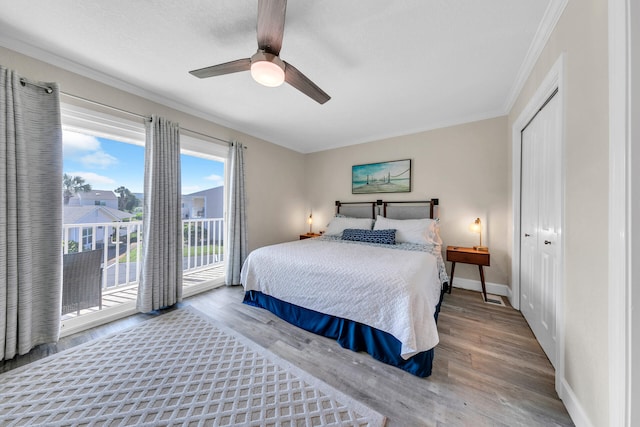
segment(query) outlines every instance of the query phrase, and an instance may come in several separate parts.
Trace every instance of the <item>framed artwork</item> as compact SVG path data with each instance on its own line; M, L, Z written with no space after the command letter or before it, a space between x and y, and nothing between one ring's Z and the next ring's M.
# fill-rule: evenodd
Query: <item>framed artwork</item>
M411 159L392 161L359 165L352 166L352 194L390 193L407 192L411 192Z

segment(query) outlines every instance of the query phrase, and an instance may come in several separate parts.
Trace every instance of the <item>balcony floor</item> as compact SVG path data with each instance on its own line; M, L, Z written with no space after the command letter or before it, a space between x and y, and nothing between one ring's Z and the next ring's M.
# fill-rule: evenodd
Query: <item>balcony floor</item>
M222 278L224 275L224 264L223 262L195 271L185 272L183 276L183 291L206 282ZM112 289L103 291L102 302L102 311L119 306L126 303L135 302L138 290L136 284L127 286L123 286L116 289ZM63 315L61 320L66 320L82 316L91 313L101 311L98 306L81 310L79 314L76 312Z

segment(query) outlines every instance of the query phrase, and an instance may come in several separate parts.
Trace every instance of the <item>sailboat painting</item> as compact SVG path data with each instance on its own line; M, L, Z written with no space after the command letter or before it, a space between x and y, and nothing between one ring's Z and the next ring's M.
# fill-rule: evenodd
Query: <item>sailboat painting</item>
M411 192L411 159L393 161L358 165L352 166L352 194Z

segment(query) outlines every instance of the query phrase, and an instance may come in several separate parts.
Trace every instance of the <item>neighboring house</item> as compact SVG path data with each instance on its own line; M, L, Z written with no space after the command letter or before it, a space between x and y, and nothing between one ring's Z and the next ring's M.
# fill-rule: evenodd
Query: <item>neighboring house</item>
M68 206L103 206L118 210L118 198L114 192L109 190L91 190L86 192L78 192L77 194L70 198Z
M223 218L223 208L224 186L220 186L182 196L182 219L215 218Z
M94 238L99 242L104 242L104 226L93 227L88 224L121 222L127 219L132 219L136 215L105 206L95 205L90 206L64 206L63 213L63 223L65 226L65 234L64 239L71 241L82 242L83 249L91 246ZM120 235L126 235L126 230L121 230ZM81 224L87 224L87 226L81 226Z

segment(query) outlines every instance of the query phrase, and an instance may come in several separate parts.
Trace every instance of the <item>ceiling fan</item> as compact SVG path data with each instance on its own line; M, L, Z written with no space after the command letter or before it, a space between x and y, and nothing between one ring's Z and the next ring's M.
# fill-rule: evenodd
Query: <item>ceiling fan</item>
M250 70L252 76L258 83L271 87L280 86L284 81L321 104L325 104L331 97L297 69L290 64L280 59L279 55L282 44L287 0L258 0L257 32L258 50L251 58L242 59L190 71L189 73L200 78L205 78L238 72Z

